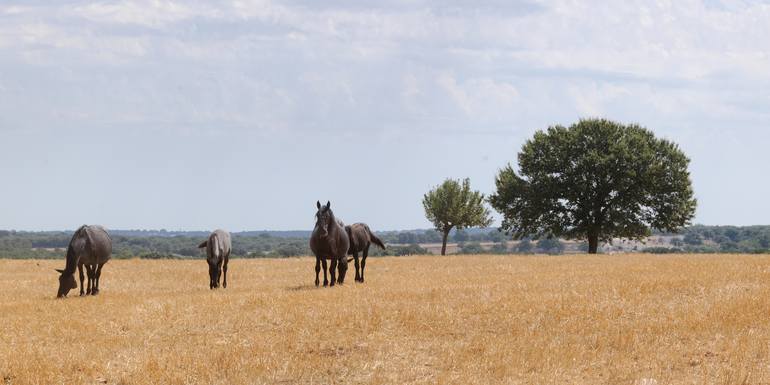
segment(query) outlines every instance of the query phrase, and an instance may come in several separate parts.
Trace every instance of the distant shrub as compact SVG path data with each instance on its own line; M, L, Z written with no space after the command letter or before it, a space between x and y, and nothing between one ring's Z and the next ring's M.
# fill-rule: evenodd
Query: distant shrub
M683 240L686 244L695 246L700 245L703 243L703 237L699 234L695 232L689 232L684 236Z
M682 253L682 249L677 248L657 247L650 247L642 250L642 252L646 253L655 254L669 254Z
M155 260L162 259L185 259L185 257L181 255L177 254L170 253L154 252L146 252L148 253L143 253L139 255L139 259L151 259Z
M387 250L385 255L401 256L414 255L419 255L428 254L428 251L417 244L411 244L404 246L389 246Z
M465 243L460 246L459 253L462 254L480 254L485 253L485 251L478 242L468 242L470 243Z
M564 245L557 239L550 238L546 238L538 241L536 246L538 250L544 253L551 254L561 254L564 250Z
M534 247L531 241L527 239L523 239L525 240L520 241L518 245L516 247L516 252L520 253L527 254L532 252Z

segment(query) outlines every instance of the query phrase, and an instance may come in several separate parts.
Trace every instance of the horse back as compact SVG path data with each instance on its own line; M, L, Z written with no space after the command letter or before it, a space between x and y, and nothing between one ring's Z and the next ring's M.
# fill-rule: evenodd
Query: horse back
M79 258L79 264L104 264L110 259L112 250L112 240L104 227L94 225L88 226L84 226L77 230L70 243L70 247Z
M370 236L369 230L367 225L363 223L354 223L345 229L349 229L348 234L350 238L349 253L350 254L361 251L369 245L371 241Z
M228 258L232 248L231 238L230 233L224 230L218 229L210 234L207 246L207 258L210 260L216 260Z

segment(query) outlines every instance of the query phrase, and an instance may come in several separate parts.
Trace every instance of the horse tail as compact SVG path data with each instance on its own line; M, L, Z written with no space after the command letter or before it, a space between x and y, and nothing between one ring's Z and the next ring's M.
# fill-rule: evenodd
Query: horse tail
M370 236L372 242L384 250L386 247L382 241L369 229L368 225L367 224L366 229Z

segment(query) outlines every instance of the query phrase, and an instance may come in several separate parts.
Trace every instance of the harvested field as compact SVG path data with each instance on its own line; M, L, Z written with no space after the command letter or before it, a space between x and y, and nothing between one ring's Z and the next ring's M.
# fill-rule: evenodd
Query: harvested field
M313 259L231 260L228 289L208 290L207 265L202 261L113 260L103 268L100 296L79 298L74 290L66 300L56 300L57 276L53 269L63 267L63 261L0 260L0 376L4 384L254 384L359 384L528 384L532 383L625 384L770 384L770 256L722 255L625 255L603 256L572 255L568 256L427 256L368 259L366 284L353 283L352 262L345 286L330 288L314 288Z

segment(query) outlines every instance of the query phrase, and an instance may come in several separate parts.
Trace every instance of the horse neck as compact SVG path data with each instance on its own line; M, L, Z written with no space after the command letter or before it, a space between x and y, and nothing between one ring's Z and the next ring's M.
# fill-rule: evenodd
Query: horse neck
M331 234L332 230L332 228L335 232L339 231L340 226L336 219L335 215L330 211L329 221L331 222L329 231Z
M64 274L74 274L76 268L77 262L77 254L72 246L73 245L69 245L67 249L66 259L66 263L64 271Z

